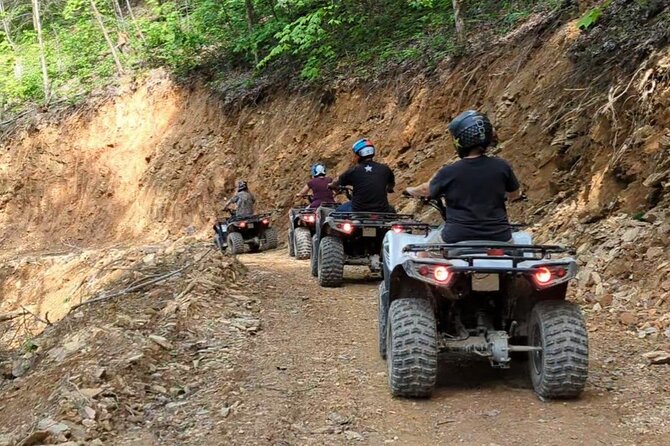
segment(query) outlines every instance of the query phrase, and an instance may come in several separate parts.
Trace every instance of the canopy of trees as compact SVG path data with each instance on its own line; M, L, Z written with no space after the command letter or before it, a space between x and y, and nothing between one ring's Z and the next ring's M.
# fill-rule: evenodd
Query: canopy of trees
M366 76L385 63L404 61L410 59L439 60L464 44L464 28L507 29L539 7L555 7L560 1L554 0L259 0L0 0L0 113L28 102L47 102L52 99L75 97L114 80L119 74L137 72L153 66L165 66L178 76L188 76L198 70L223 77L233 69L254 73L282 69L308 80L315 80L335 74Z

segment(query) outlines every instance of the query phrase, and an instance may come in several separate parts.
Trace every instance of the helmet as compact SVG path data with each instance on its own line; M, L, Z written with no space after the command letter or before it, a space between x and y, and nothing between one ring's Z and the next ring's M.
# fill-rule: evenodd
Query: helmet
M238 192L246 190L248 190L248 186L246 181L240 181L238 182L238 186L237 188Z
M312 177L322 176L326 174L326 168L323 164L319 163L317 163L311 166L311 173Z
M360 157L371 157L375 155L375 148L372 142L367 139L359 139L353 146L353 152Z
M486 115L473 110L469 110L462 113L452 120L448 127L459 155L462 158L468 155L471 149L478 147L485 148L491 144L494 140L494 130L490 121Z

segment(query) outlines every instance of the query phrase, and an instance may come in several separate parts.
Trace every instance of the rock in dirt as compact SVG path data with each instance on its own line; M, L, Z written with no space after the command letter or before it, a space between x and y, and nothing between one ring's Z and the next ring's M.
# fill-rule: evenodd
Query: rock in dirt
M15 444L14 439L11 435L0 434L0 446L12 446Z
M68 433L70 429L69 426L63 423L56 422L56 421L50 418L46 418L39 421L37 425L37 430L46 432L50 435L57 437L62 434Z
M344 436L347 440L352 441L359 441L363 440L363 435L357 432L353 431L344 431Z
M165 349L172 349L172 344L165 338L161 336L155 335L150 335L149 338L152 341Z
M649 361L651 365L670 364L670 353L663 351L654 351L643 354L643 357Z
M636 324L638 319L636 315L630 312L625 312L620 314L619 319L620 323L627 326L631 325Z

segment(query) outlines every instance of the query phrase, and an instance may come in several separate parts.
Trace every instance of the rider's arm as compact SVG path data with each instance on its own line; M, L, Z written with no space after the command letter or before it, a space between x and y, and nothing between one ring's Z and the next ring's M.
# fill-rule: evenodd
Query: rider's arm
M237 201L237 197L236 195L232 197L224 204L223 209L227 209L231 204Z
M296 197L299 197L304 196L308 193L309 189L309 186L306 184L296 195Z
M392 171L389 167L389 177L387 185L387 193L392 193L394 192L395 184L395 176L393 170Z
M523 197L520 188L520 184L511 166L506 162L508 170L505 187L506 189L506 196L508 201L515 201Z
M407 193L414 197L418 198L423 197L427 197L429 194L429 189L430 181L429 181L413 187L408 187L406 190Z

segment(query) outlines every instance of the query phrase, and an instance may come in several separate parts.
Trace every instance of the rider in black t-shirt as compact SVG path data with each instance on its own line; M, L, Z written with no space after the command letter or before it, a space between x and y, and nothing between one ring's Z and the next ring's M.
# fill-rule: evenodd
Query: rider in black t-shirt
M356 164L338 177L329 187L334 188L341 186L353 186L352 200L335 209L339 212L395 212L389 203L387 194L392 193L395 186L395 178L392 170L386 165L372 161L375 154L375 147L368 139L362 139L353 144L353 152L356 160Z
M410 195L434 198L445 197L447 212L445 224L439 242L452 243L469 240L509 241L512 237L506 209L506 200L517 200L521 195L519 191L519 183L510 165L503 159L484 155L487 148L497 143L495 131L487 116L475 111L466 111L454 119L449 126L460 160L452 164L443 166L428 183L406 189Z

